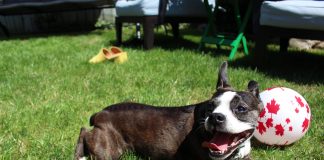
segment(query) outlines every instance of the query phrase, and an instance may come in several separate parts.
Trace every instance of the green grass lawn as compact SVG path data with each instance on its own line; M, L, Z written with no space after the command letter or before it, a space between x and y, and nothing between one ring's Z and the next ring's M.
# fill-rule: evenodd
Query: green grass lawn
M156 105L185 105L203 101L211 97L215 89L216 75L218 68L222 61L227 60L228 48L218 51L212 48L207 48L204 55L196 50L200 38L198 33L185 33L184 39L174 40L169 36L161 34L157 36L156 45L154 49L147 51L142 50L139 45L128 42L122 48L128 52L129 61L123 64L114 64L109 62L93 65L86 62L102 48L111 45L115 38L113 30L97 30L90 33L22 38L17 38L0 41L0 159L72 159L80 128L84 126L89 127L88 120L92 114L111 104L129 100L144 103ZM260 83L261 90L274 86L284 86L295 90L305 97L311 107L312 115L312 120L310 129L302 139L290 147L280 148L261 146L254 146L252 153L253 159L324 159L323 105L324 101L324 59L324 51L305 52L292 51L289 55L279 55L274 53L261 67L254 67L253 62L240 52L229 65L229 76L232 86L240 90L245 90L249 80L254 79ZM131 30L126 30L126 39L134 34ZM137 159L133 154L124 159ZM271 46L272 50L276 51L278 46Z

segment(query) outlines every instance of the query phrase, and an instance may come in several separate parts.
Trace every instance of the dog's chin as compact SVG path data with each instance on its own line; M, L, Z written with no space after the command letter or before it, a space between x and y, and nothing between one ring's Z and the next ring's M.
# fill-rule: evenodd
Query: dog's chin
M209 155L211 159L225 159L231 155L239 146L251 137L254 131L254 129L250 129L236 134L227 133L215 131L211 137L210 140L202 142L202 147L204 148L208 148L209 150Z

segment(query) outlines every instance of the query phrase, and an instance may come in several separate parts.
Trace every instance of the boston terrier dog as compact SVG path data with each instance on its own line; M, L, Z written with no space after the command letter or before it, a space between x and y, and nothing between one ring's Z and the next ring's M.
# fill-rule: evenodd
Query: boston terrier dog
M256 127L259 114L263 107L259 97L259 91L257 82L251 80L247 87L247 91L236 91L229 85L227 75L227 61L220 66L216 91L211 98L203 102L192 105L177 107L159 107L136 103L122 103L111 105L90 117L90 125L94 127L91 131L82 127L74 154L76 160L83 159L86 157L93 159L104 160L108 159L113 160L119 159L123 153L130 151L143 158L149 158L153 160L205 160L228 159L250 159L249 155L251 148L250 139Z

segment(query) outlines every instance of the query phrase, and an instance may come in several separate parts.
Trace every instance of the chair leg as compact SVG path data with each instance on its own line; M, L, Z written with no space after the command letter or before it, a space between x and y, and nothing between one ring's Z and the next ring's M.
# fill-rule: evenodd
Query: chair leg
M140 29L141 25L140 27L141 24L140 23L136 23L136 37L137 39L141 39L141 33Z
M247 41L245 36L243 36L242 39L242 43L244 50L244 54L247 55L249 54L248 46L247 45Z
M171 22L172 30L174 38L177 38L175 39L179 38L179 23L173 22L172 24Z
M263 60L264 60L264 56L266 56L266 50L267 44L269 40L269 37L268 36L263 34L259 31L256 37L255 47L253 55L254 59L256 64L258 65L262 64Z
M0 27L4 33L7 38L9 37L9 32L6 26L4 25L0 22Z
M156 23L157 19L155 16L155 18L153 17L144 17L143 28L144 35L144 39L143 46L144 44L144 49L149 49L153 48L154 42L154 27Z
M289 38L280 38L280 53L287 53L288 49L289 42Z
M115 22L116 36L116 43L117 47L119 45L121 45L122 41L122 22L121 22L116 18Z

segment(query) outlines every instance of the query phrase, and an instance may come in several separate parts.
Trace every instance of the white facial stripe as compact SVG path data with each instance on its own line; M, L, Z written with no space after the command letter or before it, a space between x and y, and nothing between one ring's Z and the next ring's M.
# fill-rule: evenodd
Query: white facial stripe
M234 97L235 97L236 93L231 91L226 91L228 92L224 92L220 97L218 97L219 106L217 106L213 112L214 113L223 113L225 116L228 115L229 112L231 112L230 109L230 103Z
M224 92L218 99L219 104L215 109L213 112L214 113L219 113L223 114L226 118L226 120L225 127L223 131L225 132L234 133L239 133L249 129L252 129L253 127L247 123L239 120L237 118L232 111L230 107L230 103L235 96L237 95L236 92L228 91L226 92Z

